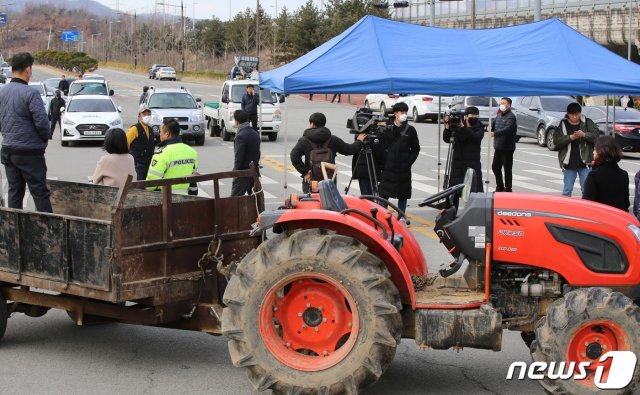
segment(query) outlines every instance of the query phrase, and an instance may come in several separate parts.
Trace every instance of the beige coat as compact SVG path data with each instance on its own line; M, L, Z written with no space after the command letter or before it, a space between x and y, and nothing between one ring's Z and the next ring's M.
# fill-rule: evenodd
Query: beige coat
M125 182L128 174L133 176L135 181L136 172L135 171L134 158L128 153L126 154L107 154L101 157L98 162L92 178L93 183L101 185L121 187Z

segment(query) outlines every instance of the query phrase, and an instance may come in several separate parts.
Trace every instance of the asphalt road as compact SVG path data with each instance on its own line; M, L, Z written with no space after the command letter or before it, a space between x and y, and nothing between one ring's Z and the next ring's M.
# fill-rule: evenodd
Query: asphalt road
M243 372L233 367L229 359L225 338L198 333L118 324L76 327L62 311L51 311L41 318L31 318L21 315L13 316L0 347L0 381L3 394L50 393L54 394L179 393L249 394L254 392ZM403 341L391 366L375 387L367 392L373 394L465 393L476 394L541 394L541 387L533 381L505 381L508 367L513 361L530 361L530 356L518 333L505 331L502 352L465 349L461 351L421 351L411 339ZM285 114L288 131L287 143L282 132L276 142L262 141L263 182L268 209L281 204L284 195L300 191L300 178L285 160L290 149L306 127L309 114L319 110L327 115L329 129L345 140L353 139L345 129L346 119L352 115L356 107L319 101L310 102L293 96L287 100ZM413 219L412 230L418 239L432 271L450 260L431 230L435 216L434 210L416 207L419 202L436 191L446 156L447 145L442 145L439 154L437 125L421 123L417 125L422 152L414 167L414 195L409 204L408 212ZM514 190L537 193L560 194L562 181L556 154L536 145L534 141L523 139L516 150ZM150 81L143 76L112 70L98 70L106 76L115 92L114 101L124 109L123 116L126 125L134 124L138 100L143 85L185 87L207 102L218 98L220 85ZM46 153L50 178L86 182L102 152L99 144L86 144L61 147L57 131ZM212 172L232 169L234 144L207 136L205 145L196 148L200 157L200 172ZM338 157L340 187L345 188L350 172L351 158ZM632 175L640 169L640 155L623 159L622 166ZM36 68L32 81L58 75L51 70ZM212 185L200 185L200 194L212 194ZM492 175L490 187L496 186ZM483 165L486 169L486 148Z

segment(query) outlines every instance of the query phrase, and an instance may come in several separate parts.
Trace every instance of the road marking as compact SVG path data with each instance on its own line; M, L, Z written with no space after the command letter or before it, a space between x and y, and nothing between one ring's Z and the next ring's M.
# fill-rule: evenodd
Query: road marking
M562 173L560 169L559 168L557 172L551 172L543 170L531 169L527 169L523 170L526 172L533 173L539 175L550 177L554 179L562 179L564 178Z
M514 180L513 180L511 185L543 193L558 194L559 194L560 191L536 185L535 185L525 182Z

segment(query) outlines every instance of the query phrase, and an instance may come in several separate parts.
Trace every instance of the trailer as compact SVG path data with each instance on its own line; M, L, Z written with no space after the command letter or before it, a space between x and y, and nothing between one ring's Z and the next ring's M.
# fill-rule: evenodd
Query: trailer
M181 178L134 182L129 178L124 186L119 188L71 182L48 180L54 214L0 207L0 338L4 334L9 315L19 312L38 318L52 308L66 310L77 324L106 320L136 324L202 331L216 335L221 334L222 296L230 268L249 251L258 246L262 239L251 230L259 209L264 204L262 193L240 197L221 197L220 180L233 177L252 176L260 192L260 181L254 169ZM172 195L170 185L178 183L213 181L214 197ZM163 186L162 193L144 190L152 186Z

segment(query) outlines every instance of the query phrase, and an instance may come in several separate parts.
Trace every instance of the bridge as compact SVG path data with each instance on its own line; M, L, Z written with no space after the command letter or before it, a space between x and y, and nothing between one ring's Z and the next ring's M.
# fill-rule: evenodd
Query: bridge
M541 11L542 19L559 18L584 35L626 57L629 37L629 1L615 0L541 0ZM472 0L454 1L415 0L409 2L409 7L395 9L394 19L428 26L432 24L432 15L435 16L435 25L440 27L459 28L472 28ZM534 4L536 0L476 0L475 28L489 28L515 25L534 21ZM632 5L631 37L632 49L632 59L638 61L640 57L638 53L639 33L638 3L634 1ZM431 1L435 1L432 8Z

